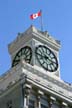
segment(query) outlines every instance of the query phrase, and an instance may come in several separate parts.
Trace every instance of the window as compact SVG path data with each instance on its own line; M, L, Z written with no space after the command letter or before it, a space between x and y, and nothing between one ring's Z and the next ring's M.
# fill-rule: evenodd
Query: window
M12 108L12 101L11 100L7 102L7 108Z
M36 100L36 95L33 90L31 94L30 92L29 103L29 107L27 108L35 108Z
M42 104L41 103L41 108L48 108L48 106L46 106Z
M52 106L52 108L59 108L61 106L57 103L53 103Z
M47 96L44 96L40 99L41 103L41 108L49 108L49 105Z
M34 101L33 100L29 100L29 108L34 108Z

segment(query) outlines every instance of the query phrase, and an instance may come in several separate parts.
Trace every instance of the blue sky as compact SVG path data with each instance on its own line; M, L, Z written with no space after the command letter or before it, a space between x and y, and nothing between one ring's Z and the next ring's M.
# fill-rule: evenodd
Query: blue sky
M45 32L46 30L55 38L61 41L60 57L60 64L61 70L60 68L61 74L61 78L65 81L71 83L72 83L72 0L0 0L0 75L1 75L7 71L11 66L11 61L10 56L8 52L8 47L7 47L9 43L13 41L17 36L18 32L23 32L32 24L37 27L36 28L40 29L40 19L33 20L33 21L29 19L30 14L35 13L41 9L42 9L43 19L43 27Z

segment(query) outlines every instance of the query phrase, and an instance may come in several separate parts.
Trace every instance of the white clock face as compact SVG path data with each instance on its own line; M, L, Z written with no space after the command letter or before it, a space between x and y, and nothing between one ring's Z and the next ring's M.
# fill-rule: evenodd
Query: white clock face
M36 47L35 52L37 59L42 67L46 70L51 71L49 72L53 72L57 70L58 66L58 62L56 57L54 53L47 47L43 45L40 45Z
M12 67L16 65L20 62L21 58L23 58L25 62L30 63L32 56L32 51L30 47L28 46L24 46L26 47L21 48L17 53L13 60Z

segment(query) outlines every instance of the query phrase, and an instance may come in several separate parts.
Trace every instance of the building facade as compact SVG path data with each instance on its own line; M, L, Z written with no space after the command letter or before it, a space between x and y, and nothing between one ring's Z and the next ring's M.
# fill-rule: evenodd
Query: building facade
M38 30L33 26L32 25L23 33L18 33L18 35L16 39L11 43L8 46L9 52L11 56L12 65L10 69L4 74L0 77L0 108L72 108L72 85L64 82L60 77L60 71L59 54L59 50L61 46L59 41L54 39L52 36L51 37L47 31L43 32L39 30Z

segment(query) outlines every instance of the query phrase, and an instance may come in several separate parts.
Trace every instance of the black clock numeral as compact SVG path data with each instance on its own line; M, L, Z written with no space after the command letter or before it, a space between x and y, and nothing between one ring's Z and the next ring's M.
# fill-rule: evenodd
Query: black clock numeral
M42 54L42 50L40 49L37 51L41 54Z
M15 62L19 62L21 60L19 59L20 60L15 60Z
M13 64L13 66L17 65L18 64L20 60L15 60Z
M54 56L51 52L50 54L50 57L53 58L54 58Z
M45 63L43 60L42 65Z
M25 53L26 55L29 51L27 48L25 51Z
M45 52L46 51L42 46L42 52Z
M50 52L46 50L46 54L50 55Z
M25 52L25 49L22 48L22 56Z
M20 59L18 55L16 58L16 60L19 60Z
M54 70L54 68L55 68L53 64L51 64L52 70Z

